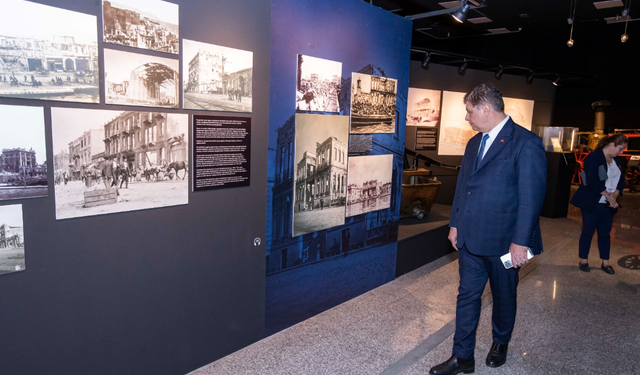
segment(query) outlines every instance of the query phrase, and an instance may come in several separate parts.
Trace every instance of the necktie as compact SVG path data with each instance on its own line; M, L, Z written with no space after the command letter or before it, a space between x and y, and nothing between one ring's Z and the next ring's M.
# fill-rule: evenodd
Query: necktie
M479 152L476 159L476 164L475 168L477 169L479 164L483 157L486 141L488 140L489 136L488 134L485 134L482 139L482 140Z

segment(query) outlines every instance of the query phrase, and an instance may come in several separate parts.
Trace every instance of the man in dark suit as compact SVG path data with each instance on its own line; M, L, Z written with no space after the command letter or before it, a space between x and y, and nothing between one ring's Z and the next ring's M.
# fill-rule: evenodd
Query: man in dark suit
M508 344L514 327L516 311L516 294L518 282L518 268L527 263L527 247L535 254L542 253L542 241L539 220L546 189L546 158L540 137L516 124L504 112L504 103L500 91L491 84L480 84L465 96L466 114L465 120L478 132L467 144L458 178L450 222L449 240L459 253L460 284L456 312L456 330L451 358L431 369L430 375L451 375L459 373L472 373L475 369L474 353L477 327L481 311L481 297L488 279L493 299L492 331L493 343L485 363L491 367L499 367L506 362ZM511 252L513 268L508 269L501 263L500 256Z

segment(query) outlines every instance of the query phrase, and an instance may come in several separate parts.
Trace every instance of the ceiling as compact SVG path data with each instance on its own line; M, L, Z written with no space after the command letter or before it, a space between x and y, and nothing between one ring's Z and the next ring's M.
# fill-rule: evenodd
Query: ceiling
M633 17L634 10L630 0L599 1L587 0L469 0L470 7L466 21L462 24L455 21L450 13L460 7L460 1L414 0L363 0L368 3L409 19L413 18L412 59L422 61L429 50L431 63L459 66L466 60L469 69L473 69L497 72L500 64L504 69L503 73L553 81L560 76L560 86L571 87L599 87L604 81L634 78L638 84L638 74L635 70L635 58L639 53L640 27L639 17ZM627 23L629 39L625 44L620 41L625 30L625 19ZM570 48L566 45L571 33L575 44ZM635 13L640 16L640 0L636 0L638 9ZM569 20L573 20L573 33ZM625 17L624 9L630 9Z

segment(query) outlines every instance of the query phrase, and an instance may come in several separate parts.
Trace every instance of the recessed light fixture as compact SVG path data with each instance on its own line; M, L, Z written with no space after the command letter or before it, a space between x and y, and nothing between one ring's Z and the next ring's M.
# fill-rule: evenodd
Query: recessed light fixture
M610 8L619 7L624 5L622 1L620 0L609 0L605 1L601 1L595 2L593 4L596 8L597 9L605 9Z
M494 21L487 17L476 17L478 18L473 18L467 19L467 21L474 24L477 24L490 23Z

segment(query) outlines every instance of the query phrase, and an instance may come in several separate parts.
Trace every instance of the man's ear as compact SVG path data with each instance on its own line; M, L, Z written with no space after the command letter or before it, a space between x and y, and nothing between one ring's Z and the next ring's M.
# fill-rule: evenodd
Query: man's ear
M491 112L492 109L489 104L483 103L481 106L482 113L486 116L488 116Z

